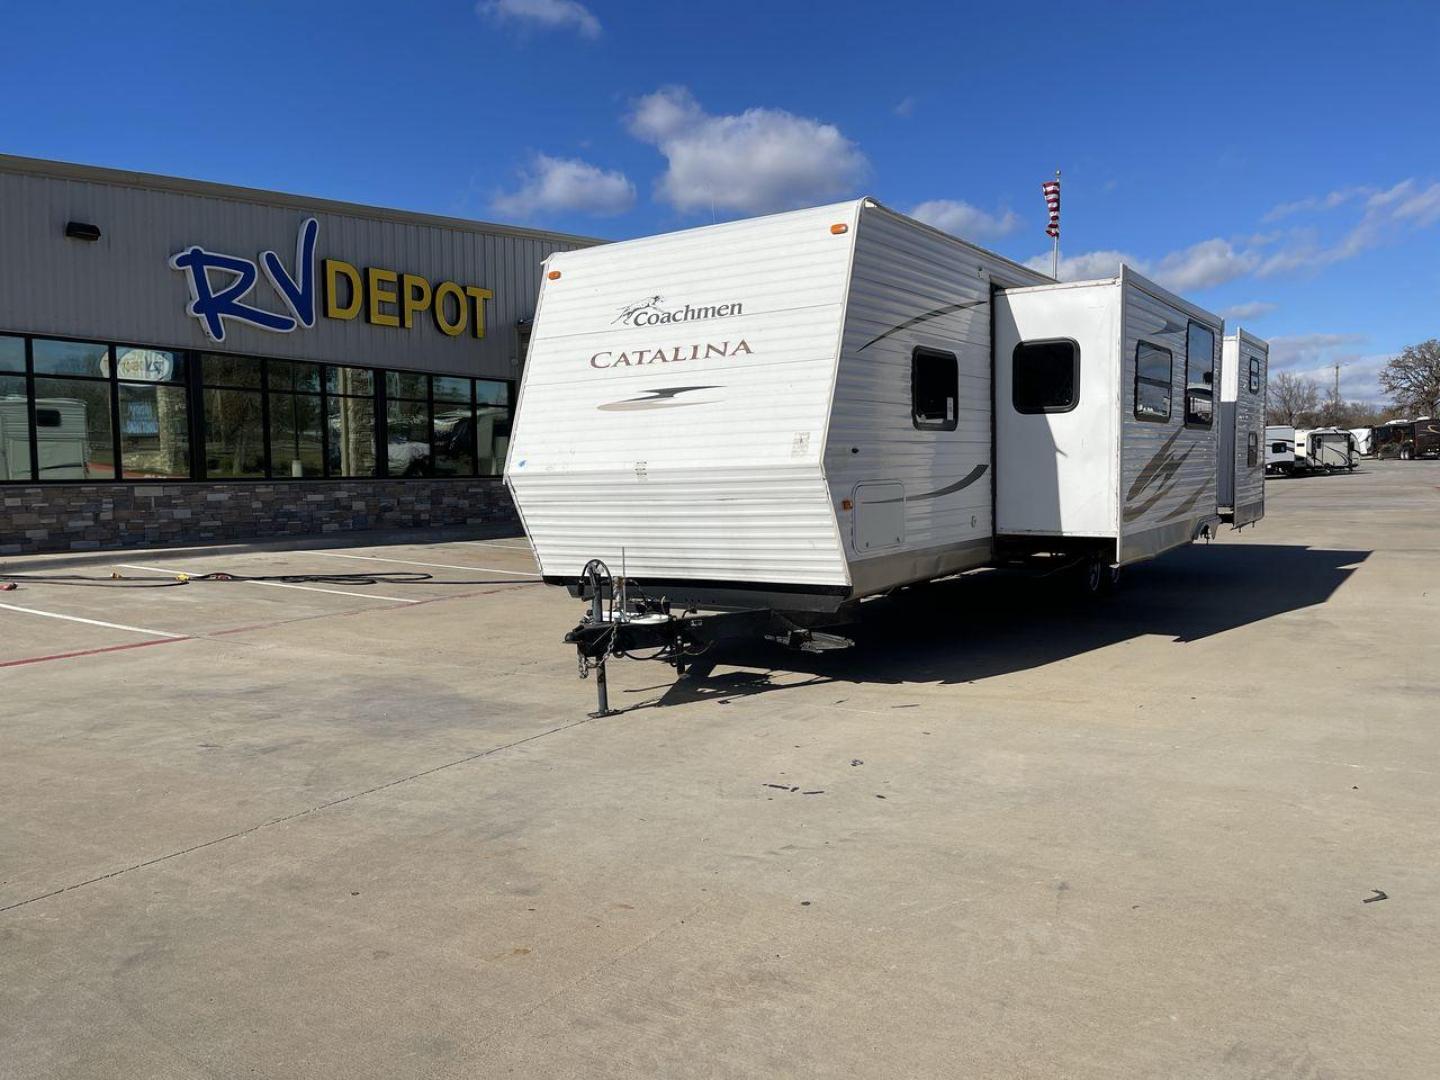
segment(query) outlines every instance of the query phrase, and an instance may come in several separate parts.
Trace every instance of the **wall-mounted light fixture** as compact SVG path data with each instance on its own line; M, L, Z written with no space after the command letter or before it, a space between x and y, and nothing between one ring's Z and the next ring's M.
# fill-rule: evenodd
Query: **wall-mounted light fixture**
M94 242L100 240L102 234L100 228L96 225L88 223L75 221L70 221L65 224L65 237L90 242Z

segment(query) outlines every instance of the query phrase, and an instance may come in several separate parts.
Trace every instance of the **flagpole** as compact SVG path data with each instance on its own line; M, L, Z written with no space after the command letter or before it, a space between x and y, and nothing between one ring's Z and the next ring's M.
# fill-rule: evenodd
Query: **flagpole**
M1052 239L1052 278L1058 281L1058 261L1059 227L1057 223L1055 235ZM1061 177L1061 170L1057 169L1055 174L1057 185Z

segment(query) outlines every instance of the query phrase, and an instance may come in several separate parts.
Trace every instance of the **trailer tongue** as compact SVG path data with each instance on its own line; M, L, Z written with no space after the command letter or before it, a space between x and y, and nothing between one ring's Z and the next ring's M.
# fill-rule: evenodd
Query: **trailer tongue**
M585 616L563 639L576 647L579 675L582 680L595 672L598 709L589 715L596 717L614 714L608 702L607 663L610 657L660 661L673 666L677 675L684 675L690 662L724 639L760 638L808 652L822 652L852 646L850 639L801 626L779 611L760 609L701 613L691 608L676 615L668 598L649 598L639 582L623 577L613 578L604 562L594 558L587 563L579 579L577 593L590 604ZM635 655L639 650L655 650L647 655Z

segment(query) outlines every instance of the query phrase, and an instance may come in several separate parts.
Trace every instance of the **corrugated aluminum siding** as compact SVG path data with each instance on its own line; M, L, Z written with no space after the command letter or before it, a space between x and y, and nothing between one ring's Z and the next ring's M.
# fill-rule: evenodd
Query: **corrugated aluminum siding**
M1049 279L879 206L869 205L861 212L845 324L845 334L827 441L826 471L835 501L852 496L857 483L886 481L904 484L904 541L896 550L919 551L990 539L993 535L991 460L992 425L991 288L1043 283ZM916 429L912 419L911 365L914 349L922 346L957 355L959 374L959 407L954 431ZM942 497L924 497L958 482L981 466L986 471L967 487ZM852 562L860 559L848 527L842 531ZM932 572L917 563L915 577ZM983 561L986 551L977 550L972 561ZM902 581L908 577L903 567L895 567Z
M1258 507L1263 516L1265 449L1265 419L1268 388L1268 343L1240 329L1236 335L1238 343L1238 362L1236 367L1235 412L1235 508ZM1258 393L1252 393L1249 388L1250 360L1253 356L1260 361L1260 388ZM1252 431L1260 441L1255 467L1247 466L1247 438ZM1246 520L1255 520L1258 515L1246 514Z
M579 238L541 235L377 210L369 217L359 207L343 213L337 204L158 178L148 187L145 178L77 167L0 158L0 330L113 340L130 343L505 378L518 374L517 321L533 316L541 263L549 254L583 245ZM278 335L229 320L224 343L212 343L185 308L190 299L186 275L167 266L170 256L193 245L257 261L260 250L275 250L293 272L297 229L308 215L318 219L317 270L325 257L425 276L433 286L444 279L491 289L485 338L445 336L423 312L409 330L326 318L322 309L315 327ZM263 274L245 303L280 313L286 311ZM62 231L71 219L99 225L104 236L95 244L65 238Z
M1214 371L1220 372L1223 324L1218 317L1190 306L1127 269L1122 274L1124 315L1121 343L1121 463L1119 489L1121 560L1150 555L1191 539L1195 526L1217 516L1216 452L1219 424L1218 401L1211 427L1186 427L1185 422L1186 347L1189 320L1201 321L1214 332ZM1135 419L1136 348L1141 340L1171 351L1171 410L1168 422L1148 422Z
M853 224L858 204L849 203L692 230L558 255L548 265L561 276L544 283L505 474L545 575L577 576L588 559L598 557L633 577L757 583L849 584L820 462L838 342L853 234L832 235L831 223ZM621 311L653 296L665 310L740 302L743 314L647 326L629 325ZM747 342L746 355L689 359L692 345ZM678 348L682 360L656 364L653 352Z

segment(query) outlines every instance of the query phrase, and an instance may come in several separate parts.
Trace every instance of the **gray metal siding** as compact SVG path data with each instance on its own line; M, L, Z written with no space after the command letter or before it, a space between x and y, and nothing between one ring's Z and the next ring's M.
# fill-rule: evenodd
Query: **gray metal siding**
M130 343L505 378L518 375L517 321L532 317L543 260L551 253L585 245L579 238L513 232L376 210L373 216L335 209L335 204L264 193L232 194L203 184L188 192L181 182L156 177L154 185L114 178L105 171L58 165L49 175L31 163L0 163L0 331L114 340ZM276 334L228 320L225 342L213 343L185 308L190 299L186 274L168 267L171 255L193 245L257 261L260 250L276 250L292 272L297 229L308 215L320 222L316 273L326 257L423 276L434 286L444 280L489 288L495 296L486 303L486 337L446 337L423 312L410 329L370 325L362 314L350 322L325 318L322 304L314 327ZM285 309L263 274L245 303L282 314ZM62 231L70 219L98 224L104 236L95 244L65 238Z
M990 287L1041 284L1049 279L884 208L870 205L860 215L840 358L826 444L826 473L835 499L851 498L858 483L893 482L904 486L903 550L912 555L910 568L887 565L882 585L934 576L954 568L937 563L939 549L963 550L965 565L985 561L993 535ZM954 431L918 430L912 420L911 381L912 353L918 345L957 355L959 376L959 407ZM850 559L856 564L894 558L892 552L875 555L857 550L849 528L843 535ZM936 493L965 479L978 469L984 470L966 487L936 498ZM853 565L858 591L864 591L865 571Z
M1187 332L1190 319L1203 323L1214 331L1214 372L1220 373L1223 324L1217 317L1162 297L1163 291L1125 271L1120 396L1122 425L1119 497L1122 562L1153 555L1191 539L1202 522L1217 520L1216 470L1219 420L1218 407L1211 428L1189 427L1184 424ZM1136 420L1134 411L1136 347L1141 340L1171 351L1172 357L1170 419L1163 423Z
M1268 343L1242 331L1237 334L1238 358L1234 429L1235 478L1234 505L1237 512L1236 524L1257 520L1264 513L1265 425L1266 400L1268 389ZM1249 389L1249 363L1252 356L1260 360L1260 391L1252 394ZM1250 432L1257 433L1260 445L1255 467L1247 467L1247 439ZM1243 515L1239 513L1243 507L1246 511Z

